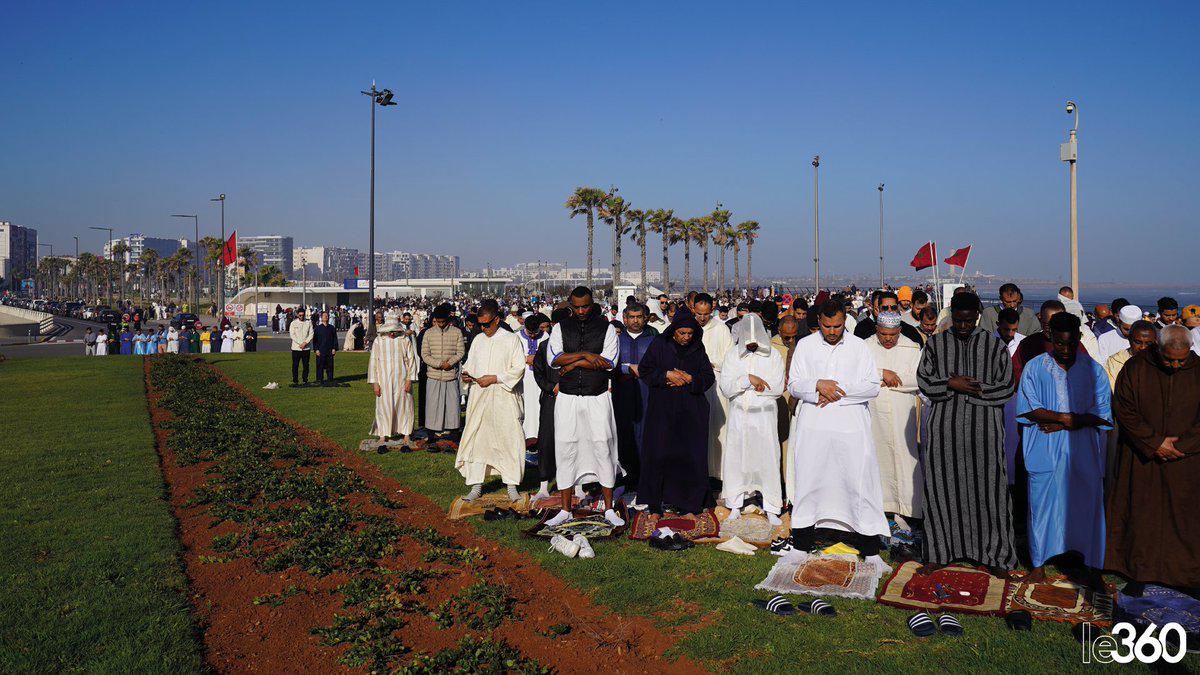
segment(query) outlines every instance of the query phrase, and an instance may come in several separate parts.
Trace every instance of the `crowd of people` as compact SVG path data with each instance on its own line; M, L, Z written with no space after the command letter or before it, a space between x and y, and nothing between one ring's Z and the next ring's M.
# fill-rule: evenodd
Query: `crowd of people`
M226 319L213 326L206 326L198 321L191 325L178 323L160 324L155 327L135 323L127 313L120 323L94 329L86 327L83 336L84 354L90 356L127 355L148 355L176 353L256 352L258 344L258 333L251 323L235 324Z
M925 574L952 563L969 561L1002 576L1025 561L1035 582L1051 562L1096 586L1104 569L1125 576L1127 593L1150 581L1190 591L1200 587L1200 522L1189 514L1200 479L1200 308L1164 298L1149 312L1120 299L1086 314L1068 287L1036 309L1027 306L1018 286L1005 284L998 305L986 307L970 289L959 290L939 312L923 289L902 288L798 298L766 297L722 303L703 292L602 306L584 286L564 298L473 302L461 299L432 307L393 306L378 311L379 336L371 346L368 379L377 397L373 436L407 450L417 429L432 440L457 440L456 467L465 482L465 501L478 499L489 476L498 476L513 501L527 470L537 471L540 498L562 499L547 525L572 519L572 498L598 486L598 510L615 526L629 516L622 504L656 513L697 514L721 502L734 520L751 504L761 508L774 525L790 519L791 536L771 545L776 554L840 541L867 557L890 546L893 556L920 560ZM292 333L295 361L315 336Z

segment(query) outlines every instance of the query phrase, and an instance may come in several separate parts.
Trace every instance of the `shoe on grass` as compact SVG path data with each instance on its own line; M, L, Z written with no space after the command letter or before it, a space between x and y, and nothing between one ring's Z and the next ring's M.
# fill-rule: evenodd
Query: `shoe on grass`
M581 534L577 534L572 538L572 543L578 545L578 557L590 559L595 557L595 552L587 538Z
M551 549L557 551L565 556L569 558L574 557L579 553L581 548L580 544L567 539L561 535L556 535L551 538L550 543Z

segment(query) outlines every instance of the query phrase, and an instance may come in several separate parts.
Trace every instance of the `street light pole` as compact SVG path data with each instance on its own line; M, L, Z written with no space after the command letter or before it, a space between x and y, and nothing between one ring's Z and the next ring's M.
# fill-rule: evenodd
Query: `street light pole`
M1069 100L1066 104L1066 113L1074 116L1074 127L1070 130L1068 142L1060 145L1060 160L1069 163L1070 187L1070 247L1071 269L1071 286L1075 293L1075 300L1081 300L1081 293L1079 277L1078 242L1077 199L1077 134L1079 119L1078 104Z
M818 181L819 175L820 155L815 155L812 161L812 165L814 169L814 256L814 294L820 293L820 277L819 254L820 250L819 225Z
M885 282L884 259L884 184L880 183L877 188L879 195L879 244L880 252L879 256L880 262L880 288L883 288Z
M376 329L374 309L374 299L376 275L375 270L375 129L376 105L382 106L397 105L393 100L393 92L388 89L379 90L373 81L371 89L360 93L371 97L371 149L370 190L369 241L369 280L367 310L368 319L367 338L373 340Z
M201 264L200 259L198 231L198 214L172 214L172 217L191 218L194 220L194 240L193 244L195 251L195 268L192 272L192 312L197 310L199 303L199 280L198 275Z
M221 326L221 320L224 316L225 296L226 271L224 261L224 256L222 252L222 258L220 262L219 298L217 310L218 315L216 319L217 326ZM222 193L216 198L209 199L220 203L221 215L221 241L223 247L226 240L225 235L225 221L224 206L226 198L226 194Z
M113 228L109 227L89 226L89 229L104 231L108 231L109 255L110 264L106 266L107 270L107 286L108 306L112 308L112 267L111 263L114 258L113 253L112 236Z

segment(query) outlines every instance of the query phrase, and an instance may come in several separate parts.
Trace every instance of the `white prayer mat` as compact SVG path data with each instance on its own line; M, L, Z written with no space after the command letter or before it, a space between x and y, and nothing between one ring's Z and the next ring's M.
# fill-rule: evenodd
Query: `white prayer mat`
M714 510L716 516L720 523L720 529L719 538L723 541L736 536L748 543L763 547L769 546L771 542L777 538L790 536L788 514L783 515L781 524L777 526L771 525L767 519L765 512L753 506L744 508L740 517L732 521L727 520L730 510L722 506L718 506Z
M785 594L805 594L817 596L837 596L873 600L880 581L884 574L890 572L892 568L877 555L861 561L856 555L834 554L813 555L803 551L794 551L779 559L762 582L754 588Z

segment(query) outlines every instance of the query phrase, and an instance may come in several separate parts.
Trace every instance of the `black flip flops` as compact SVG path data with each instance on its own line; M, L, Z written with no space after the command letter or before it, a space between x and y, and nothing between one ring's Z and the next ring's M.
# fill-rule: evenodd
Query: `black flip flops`
M928 612L919 612L908 619L907 624L911 632L917 637L922 638L932 636L936 631L936 625Z
M798 606L800 610L806 613L815 615L833 617L837 615L836 609L830 604L819 598L810 602L802 603Z
M780 616L791 616L797 611L790 601L781 595L777 595L768 600L755 599L752 602L755 606Z

